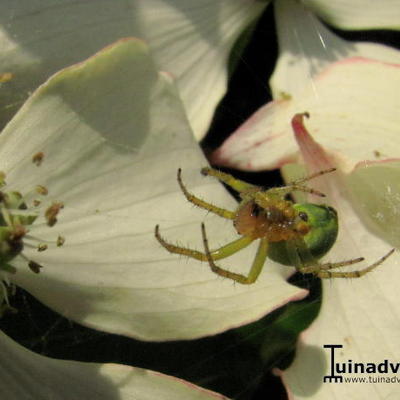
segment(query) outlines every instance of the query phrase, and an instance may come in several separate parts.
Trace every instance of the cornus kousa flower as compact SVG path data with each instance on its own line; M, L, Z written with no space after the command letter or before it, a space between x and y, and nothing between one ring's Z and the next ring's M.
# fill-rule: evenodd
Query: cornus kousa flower
M138 40L123 40L82 63L58 73L35 92L5 129L0 138L2 158L0 218L1 301L12 303L12 295L6 291L15 284L25 288L47 304L63 313L83 322L112 331L150 339L160 334L165 337L189 336L199 334L190 327L181 332L168 329L168 310L160 305L166 301L157 298L156 292L164 287L166 292L176 289L177 303L188 295L180 293L174 270L164 270L164 283L161 275L163 262L151 261L151 250L158 248L153 232L154 221L165 220L166 215L177 221L185 221L168 208L156 216L142 210L152 210L151 197L157 193L168 202L173 200L157 171L157 165L176 152L179 165L185 166L188 177L191 163L204 163L194 142L179 100L169 77L156 72L146 46ZM50 359L28 351L0 332L0 397L9 399L60 398L83 399L94 395L98 399L121 398L166 398L203 399L224 397L173 377L133 367L109 364L91 364ZM158 314L140 334L142 322L137 317L141 312L150 315L154 311ZM137 206L144 208L132 219L128 216ZM165 123L165 118L171 118L172 131ZM176 143L173 134L182 132ZM113 279L120 273L120 285ZM97 314L97 323L89 319ZM175 175L174 166L167 174ZM144 178L148 184L139 186ZM138 254L140 246L147 249ZM142 309L135 312L135 304ZM143 258L148 251L148 262ZM135 256L138 268L135 272ZM153 299L146 303L145 297Z
M270 82L274 100L260 109L241 126L212 156L215 163L245 170L256 170L281 168L287 181L295 179L301 171L305 174L336 167L336 172L321 176L312 186L327 195L323 202L332 205L338 211L339 233L337 242L326 258L330 261L363 257L370 264L399 246L399 230L397 224L399 209L399 161L400 149L398 145L400 70L400 52L378 44L347 42L336 37L317 21L309 11L319 2L303 2L309 9L288 0L276 2L276 11L280 52L276 68ZM399 328L397 290L394 285L397 280L399 259L396 251L375 271L357 280L337 280L323 284L322 306L317 319L300 337L295 360L288 370L279 372L292 399L310 398L325 399L353 397L389 398L397 395L397 389L390 385L358 385L324 384L323 378L330 375L330 352L322 347L326 344L344 345L337 357L337 362L379 363L386 359L397 361L400 355L397 347L392 343ZM360 28L357 21L364 21L364 28L385 27L398 28L385 12L373 14L367 9L361 18L345 13L354 5L342 4L344 14L339 15L339 4L318 7L322 16L330 15L329 21L349 28ZM305 122L296 118L291 122L294 115L304 115L305 111L311 116Z
M24 288L50 307L71 319L90 327L146 340L167 340L196 338L217 333L255 320L286 303L306 296L308 292L286 283L293 270L270 261L253 286L240 286L216 277L209 268L195 260L171 256L154 238L154 227L159 223L172 241L203 250L206 242L201 235L201 222L206 219L209 242L224 243L236 238L234 229L223 220L188 206L175 177L179 167L187 189L201 198L210 198L220 207L231 209L236 206L219 184L198 174L205 161L195 143L171 76L157 72L146 45L136 40L123 40L81 63L60 71L36 90L0 135L1 166L7 186L4 194L22 199L4 208L10 217L3 225L8 231L4 240L6 259L1 273L6 285L15 284ZM225 86L226 61L229 50L240 32L265 6L266 2L228 1L218 4L209 1L197 2L195 8L173 0L162 2L127 2L105 12L103 20L93 21L93 4L65 3L62 8L38 2L41 9L4 7L10 21L2 27L2 54L9 62L2 67L15 77L4 84L6 105L21 104L27 93L58 69L89 56L113 38L136 33L148 39L158 65L175 74L186 109L197 136L201 137ZM29 386L9 378L10 359L19 359L12 367L40 365L46 377L50 367L59 376L74 375L82 385L69 385L67 390L73 392L87 387L89 392L100 379L105 385L100 395L131 396L131 391L145 382L134 379L144 371L117 366L98 366L97 371L75 363L63 363L39 357L17 346L2 334L2 353L10 355L0 362L1 390L9 390L8 398L28 398L37 389L30 368L25 371ZM298 74L280 74L301 83L296 92L291 81L275 79L274 93L281 105L293 104L308 87ZM394 66L397 52L377 46L356 44L354 53L347 46L345 55L367 57L369 67L372 52L379 53L377 66ZM255 249L250 247L231 258L227 267L240 274L246 273ZM304 392L302 375L296 386L298 371L295 364L285 377L293 392L303 395L313 394L313 381L308 383ZM319 119L315 108L294 107L286 114L285 133L290 131L290 120L295 113L309 111L313 121ZM271 168L297 158L297 147L272 159ZM87 36L100 42L86 46L81 29L76 26L77 15L85 28L100 27L96 32L89 31ZM315 78L328 65L322 61L299 69ZM183 392L185 398L217 395L183 384L190 392ZM43 202L43 195L30 193L33 182L47 189L50 201ZM40 385L42 390L58 394L60 379L50 379L54 386ZM368 251L359 255L375 258L369 236L362 230ZM25 15L36 16L37 30L23 23ZM343 300L343 320L354 318L348 315L350 301ZM286 10L298 3L278 1L276 8ZM199 55L200 62L186 55L182 48ZM205 85L204 71L217 71ZM69 60L58 59L53 54L73 55ZM198 36L201 52L190 44ZM53 50L63 47L77 50L61 53ZM175 388L182 385L172 378L166 378ZM155 5L162 6L163 12L153 13ZM297 65L289 58L280 65ZM233 159L221 152L218 160ZM374 148L375 154L385 154L384 149ZM364 323L373 312L362 314ZM168 37L177 47L166 46ZM70 18L65 18L67 7L71 10ZM368 184L361 190L370 194ZM316 9L319 2L308 3ZM83 391L74 397L86 397ZM191 76L192 67L199 73ZM374 205L382 211L378 200ZM344 213L339 210L341 224ZM365 215L372 208L364 207ZM52 27L48 21L58 21ZM171 26L181 26L178 32ZM144 386L143 397L148 396Z
M336 375L341 371L343 379L350 377L366 378L366 369L331 371L331 353L323 345L336 344L343 346L337 354L336 363L345 363L358 362L377 366L385 360L397 360L400 355L398 348L391 343L400 327L397 318L393 317L399 312L395 283L399 278L399 257L396 251L376 271L357 280L324 284L321 310L318 317L309 328L300 335L296 359L287 371L278 371L282 378L292 398L329 398L353 396L355 389L345 385L320 384L329 381L329 376ZM361 255L371 262L383 256L391 246L399 248L399 231L395 221L400 208L399 195L400 159L360 162L350 171L346 173L339 154L323 148L310 135L300 119L294 123L296 137L302 157L308 169L313 170L334 165L340 167L333 177L325 177L317 186L327 194L327 201L335 207L338 212L340 228L339 238L336 245L330 253L330 257L353 257ZM389 398L396 395L397 389L389 384L373 386L374 398ZM357 396L371 396L370 389L361 385L356 389ZM293 169L289 165L284 170L289 178L293 178Z
M46 0L18 3L8 0L3 5L3 17L0 27L0 54L3 72L13 71L14 77L13 83L4 89L0 99L0 104L5 106L0 121L6 121L22 104L30 92L56 71L88 57L101 48L123 37L135 36L147 40L160 69L173 73L195 135L199 138L204 137L216 105L226 90L227 72L227 63L231 49L241 33L260 15L267 3L263 1L253 0L223 0L216 2L205 0L190 2L182 0L159 0L153 1L129 0L122 2L110 2L102 0L94 2L77 2L73 0L66 0L59 4ZM61 47L67 51L60 52Z
M82 3L68 0L56 5L50 0L17 3L11 0L6 0L2 12L3 17L0 29L0 54L3 72L12 71L14 76L13 84L3 88L0 100L4 107L1 118L3 125L37 86L58 70L88 57L99 49L122 37L135 36L143 38L148 41L157 63L161 69L173 73L180 91L195 136L200 139L204 136L216 105L226 91L227 63L230 52L238 38L250 24L255 22L270 2L255 0L223 0L216 2L205 0L190 2L182 0L165 0L149 1L131 0L120 2L99 1ZM371 28L392 29L398 27L397 3L389 0L374 3L364 0L348 2L327 3L316 0L306 0L300 3L332 25L346 29L366 29ZM284 40L301 49L317 40L301 36L310 21L295 16L296 29L286 14L282 19L278 11L277 20L279 27L279 41ZM328 42L329 56L320 58L313 66L313 71L342 55L351 55L358 49L358 45L335 50ZM279 1L274 1L274 7L279 11L284 6L287 11L299 9L298 2ZM316 19L312 19L312 26L319 25ZM69 50L63 52L57 51L62 47ZM296 51L294 58L301 62Z
M55 4L50 0L17 3L11 0L6 0L2 11L3 22L0 28L0 45L3 71L13 71L15 78L11 86L4 89L0 99L5 108L2 114L2 125L22 104L28 94L53 73L64 67L88 57L96 51L121 37L136 36L147 40L161 69L173 72L195 135L199 140L204 136L216 105L226 91L227 63L231 49L238 38L251 23L255 22L270 2L266 0L222 0L218 2L203 0L192 2L181 0L164 0L150 1L130 0L110 3L102 0L84 3L66 0L61 4ZM297 56L309 45L315 46L317 39L302 36L306 27L319 26L318 21L311 16L311 21L295 15L301 4L333 26L346 29L393 29L398 27L398 3L388 0L373 3L366 0L348 2L342 1L328 4L319 0L305 0L301 2L279 0L274 2L277 14L279 40L290 43L296 51L288 62L303 63ZM361 46L368 53L368 45L356 45L334 48L326 36L321 35L326 45L326 57L318 57L312 67L313 73L334 59L355 54ZM283 8L295 17L294 26L289 16L279 12ZM70 50L63 52L57 50L62 47ZM282 89L277 86L276 93Z
M189 339L214 334L255 320L283 304L306 295L306 291L288 284L286 278L290 271L271 261L265 274L251 287L236 287L229 281L220 279L198 261L175 257L165 251L154 236L154 228L159 223L172 240L186 240L199 249L203 246L200 227L205 218L204 211L191 208L180 191L176 176L179 167L189 190L214 201L222 207L232 208L236 205L219 183L201 176L200 170L206 162L193 138L177 92L169 75L157 72L146 45L138 39L124 39L84 61L59 72L37 89L6 127L0 136L2 181L2 262L1 277L6 286L19 285L53 309L73 320L93 328L147 340ZM148 388L161 376L122 366L90 366L68 362L62 363L34 355L1 335L2 354L10 354L0 360L0 393L11 399L29 398L32 393L52 393L48 397L57 398L62 379L67 373L70 398L79 398L80 388L90 390L101 380L107 389L100 392L106 399L112 391L129 398L133 389L145 398ZM221 243L236 237L233 227L216 216L208 215L206 219L210 239ZM166 377L166 383L188 398L212 397L216 395ZM229 259L245 273L254 247ZM32 364L37 374L52 372L48 385L32 377ZM21 385L21 370L27 384ZM138 378L149 373L149 381ZM10 375L12 368L20 372ZM164 398L172 398L167 390ZM12 307L12 295L7 298Z
M297 145L293 137L290 122L294 114L308 111L312 116L308 124L313 134L319 134L318 142L340 152L349 163L345 168L350 169L359 161L372 158L375 150L386 157L396 157L390 140L381 141L382 121L386 121L385 129L389 138L395 138L399 117L397 112L398 100L395 88L399 85L398 74L398 66L400 62L400 52L386 46L365 42L349 42L339 38L322 25L309 10L297 2L289 0L280 0L275 4L279 47L279 56L270 84L274 100L259 109L241 126L229 138L213 155L213 161L218 164L245 170L272 169L296 160ZM382 17L375 22L381 22L381 27L390 26L389 22L391 18L388 14L386 19ZM348 136L355 137L369 144L368 146L352 143ZM303 2L308 5L318 2Z

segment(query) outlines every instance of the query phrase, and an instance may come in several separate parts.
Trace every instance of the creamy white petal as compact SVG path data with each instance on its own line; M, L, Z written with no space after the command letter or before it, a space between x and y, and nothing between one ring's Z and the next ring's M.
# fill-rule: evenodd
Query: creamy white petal
M397 248L400 248L400 227L398 223L400 216L400 159L395 160L384 160L380 162L368 163L362 162L357 167L347 178L347 184L350 196L353 201L353 205L366 226L379 237L383 238L389 243Z
M322 0L302 0L303 4L311 9L327 22L339 28L346 29L400 29L400 3L396 0L382 0L378 1L364 0L353 0L349 1L345 0L326 1Z
M243 29L261 13L267 3L251 0L198 0L194 3L183 0L132 0L111 2L107 0L85 1L65 0L61 3L50 0L31 1L27 0L20 1L6 0L2 4L2 11L0 19L0 42L1 72L12 72L15 79L2 87L0 100L3 125L26 98L27 94L58 70L88 57L105 46L122 37L136 36L148 41L160 68L174 75L196 136L200 138L204 135L215 107L225 91L227 76L226 64L230 50Z
M231 135L216 152L213 159L215 163L245 170L257 170L278 168L288 162L295 161L297 157L297 147L291 136L290 120L295 113L307 111L312 115L310 123L313 134L319 134L318 140L326 147L333 151L341 150L351 170L355 162L362 159L371 159L373 150L389 149L388 156L394 157L392 144L398 124L399 97L395 88L400 87L398 68L400 64L400 51L385 46L371 43L350 42L340 39L321 24L312 13L301 4L293 0L278 0L275 5L280 53L277 64L270 82L275 101L262 107ZM388 141L381 141L381 134L384 130L388 136ZM369 146L361 146L359 140L365 142Z
M214 162L248 170L256 170L277 168L288 162L296 160L298 151L292 132L290 120L296 113L308 111L312 117L307 121L308 129L320 144L329 151L340 154L342 168L349 172L359 160L375 160L377 152L383 154L385 158L399 157L398 127L400 123L400 95L400 64L390 64L362 58L353 58L332 64L313 80L313 84L291 99L272 102L262 107L231 136L214 154Z
M55 400L59 399L78 400L93 398L101 400L119 399L123 400L172 399L191 399L195 400L212 399L218 399L222 400L227 398L217 393L206 390L186 381L149 370L118 364L87 363L74 361L54 359L42 356L28 350L14 342L0 331L0 349L2 356L0 360L0 395L2 399L13 400L48 399Z
M333 279L329 281L324 280L322 304L318 317L309 328L301 334L294 362L289 369L280 373L288 390L291 399L326 399L349 398L355 399L372 398L381 399L396 398L396 384L378 383L323 383L323 377L331 375L330 358L330 349L324 349L324 345L340 345L344 347L336 350L335 362L348 364L348 359L355 363L374 363L379 364L386 360L397 363L400 357L400 351L396 343L400 324L400 309L397 284L400 278L400 254L396 252L373 271L358 279ZM395 226L397 221L391 218L398 213L400 205L398 179L400 162L387 160L380 163L360 163L357 169L348 174L339 171L324 176L323 189L317 182L313 182L317 189L322 189L327 196L327 201L337 210L339 219L339 235L335 245L323 261L335 262L365 256L365 261L340 269L342 271L358 270L380 260L390 249L392 245L398 245L398 237ZM332 155L327 152L305 132L298 139L302 155L310 171L325 169L331 165ZM343 375L343 379L355 377L366 379L380 377L392 377L394 374L362 374L348 373ZM378 227L382 230L383 220L387 226L387 233L381 237Z
M314 78L334 62L353 57L363 57L390 63L400 63L400 52L390 47L376 43L347 41L334 34L320 22L312 12L313 8L308 8L294 0L278 0L275 4L275 11L279 48L279 57L273 74L270 80L270 86L275 99L280 99L282 95L301 96L305 88L315 86ZM359 10L358 17L364 13ZM328 4L333 2L324 2Z
M343 344L343 348L336 351L336 362L346 363L350 360L361 363L381 363L385 360L397 363L400 357L400 352L397 341L400 324L400 308L398 300L398 282L400 278L400 258L397 251L376 270L358 279L338 279L324 283L322 306L319 315L308 330L302 333L294 361L288 370L283 371L283 379L292 399L329 399L344 398L361 399L365 398L384 399L395 399L398 393L397 383L358 384L342 383L323 383L323 377L330 374L330 350L322 348L326 344ZM336 197L335 207L339 211L341 230L337 243L330 253L329 261L335 261L362 256L366 258L365 265L376 261L390 250L390 245L377 236L369 232L347 200L342 197ZM391 377L395 374L362 374L344 373L343 378L359 377L368 379L372 376ZM357 269L355 264L351 269Z
M156 72L145 45L138 40L124 40L108 48L82 63L61 71L36 91L0 136L0 156L10 189L24 191L39 183L47 186L50 198L65 202L56 227L48 228L43 219L35 221L30 233L38 238L52 240L59 234L67 238L63 248L51 248L41 253L27 248L25 254L44 266L40 274L33 274L22 260L13 280L46 304L66 316L90 327L149 340L167 340L198 337L213 334L255 320L292 299L304 296L306 292L288 284L285 279L292 271L269 261L258 283L248 286L236 285L213 274L206 264L168 253L154 238L154 226L159 224L163 236L172 242L203 250L199 223L205 220L211 246L216 247L236 238L232 223L195 208L186 201L177 184L176 171L180 166L183 171L183 179L191 191L215 204L232 208L236 204L217 181L200 176L200 169L206 162L193 138L177 94L169 78ZM245 272L250 268L254 247L221 264ZM40 151L44 153L42 165L38 167L32 163L32 155Z

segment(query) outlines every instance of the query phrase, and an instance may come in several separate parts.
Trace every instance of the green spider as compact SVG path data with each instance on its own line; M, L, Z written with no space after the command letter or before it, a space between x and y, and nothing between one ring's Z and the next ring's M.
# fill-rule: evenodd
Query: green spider
M348 272L331 271L335 269L364 261L364 257L333 263L319 263L318 260L328 252L335 242L338 234L338 221L337 212L330 206L307 203L295 203L285 198L292 191L301 191L324 197L323 194L305 185L307 181L327 173L334 172L334 168L318 172L302 179L297 180L285 186L265 190L261 187L253 185L237 179L230 175L211 168L204 168L200 171L203 175L215 177L239 193L241 201L235 211L218 207L198 198L189 192L184 185L181 178L181 169L178 170L177 180L182 191L188 201L221 217L232 220L236 231L241 237L221 247L211 251L209 247L204 224L201 225L204 248L204 253L199 251L170 244L161 237L158 224L155 228L155 236L161 245L170 252L183 255L203 261L207 261L212 271L220 276L231 279L242 284L250 284L255 282L261 272L267 257L284 265L294 266L300 273L310 273L321 278L358 278L373 270L389 257L394 252L394 248L376 262L362 269ZM248 276L229 271L216 265L214 261L228 257L244 248L257 239L261 240Z

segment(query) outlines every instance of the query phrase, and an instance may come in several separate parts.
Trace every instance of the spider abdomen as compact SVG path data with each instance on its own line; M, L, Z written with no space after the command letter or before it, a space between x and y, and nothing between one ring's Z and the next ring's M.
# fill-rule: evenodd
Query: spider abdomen
M294 247L289 242L283 241L271 243L269 250L268 257L275 261L285 265L297 265L298 261L303 265L307 265L314 262L326 254L331 248L336 241L338 230L338 219L336 211L332 207L309 203L293 204L293 208L297 211L299 215L303 214L307 215L307 219L309 226L309 232L303 238L306 245L306 251L298 249L294 254L287 250Z

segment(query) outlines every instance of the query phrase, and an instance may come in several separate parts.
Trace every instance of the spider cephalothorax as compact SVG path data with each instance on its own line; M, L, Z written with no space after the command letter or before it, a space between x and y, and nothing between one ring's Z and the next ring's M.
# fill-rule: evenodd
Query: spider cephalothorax
M202 174L215 177L226 184L239 193L241 200L236 210L232 211L221 208L196 197L187 190L181 179L181 169L178 170L178 183L187 200L198 206L224 218L232 220L235 228L240 237L236 240L210 252L204 224L201 225L204 248L203 252L170 244L160 236L158 224L155 229L155 236L162 246L172 253L181 254L200 260L208 262L212 271L219 275L233 280L243 284L250 284L255 282L263 267L267 257L283 264L294 266L300 273L311 273L321 278L343 278L360 277L373 270L395 251L393 249L376 262L360 270L345 272L331 270L354 264L364 260L362 257L335 263L319 263L318 260L327 253L336 241L338 230L338 217L336 211L330 206L307 203L298 204L286 199L287 194L297 190L320 196L325 195L305 185L307 181L327 173L334 172L334 168L316 173L285 186L267 190L234 178L233 176L211 168L202 168ZM216 265L214 261L228 257L246 247L255 240L261 241L248 276L229 271Z
M268 199L264 197L262 203L257 201L257 199L252 199L241 203L236 211L236 215L233 224L239 234L257 239L265 237L271 242L278 242L284 240L289 240L299 236L303 236L309 232L310 228L307 222L307 214L304 213L300 214L293 206L292 202L272 197Z

